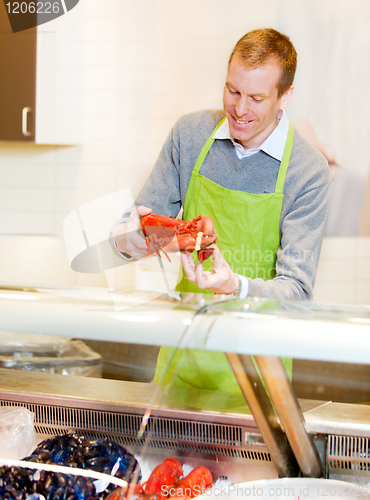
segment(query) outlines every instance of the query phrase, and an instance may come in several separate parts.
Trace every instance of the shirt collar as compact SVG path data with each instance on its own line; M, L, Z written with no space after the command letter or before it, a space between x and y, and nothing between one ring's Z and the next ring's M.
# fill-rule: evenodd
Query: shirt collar
M281 117L277 126L274 130L258 148L244 150L244 156L248 156L261 150L279 161L282 160L284 150L289 128L289 121L285 110L282 110ZM213 136L213 139L230 139L236 148L241 149L242 147L239 143L235 142L230 133L228 119L225 120Z

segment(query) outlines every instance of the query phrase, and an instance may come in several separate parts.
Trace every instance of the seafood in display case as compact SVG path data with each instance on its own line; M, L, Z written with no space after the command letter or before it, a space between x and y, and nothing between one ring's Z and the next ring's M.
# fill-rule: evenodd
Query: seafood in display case
M113 476L124 480L130 484L135 472L135 478L140 480L141 474L139 465L133 454L116 442L110 439L101 439L89 440L75 433L62 434L41 442L30 455L21 460L26 463L25 468L5 465L1 467L0 474L2 498L7 499L22 500L34 493L41 495L47 500L65 500L104 499L116 486L108 481L97 483L93 477L89 477L89 472L92 471ZM31 467L32 462L45 466L46 465L66 466L74 469L74 474L62 473L58 471L58 467L54 470L44 470L40 467L34 471ZM77 469L82 469L88 473L83 476L79 476Z
M74 433L69 434L60 435L50 439L46 439L37 446L33 453L24 459L25 461L69 466L79 468L93 470L97 472L111 474L112 469L115 469L115 476L130 482L135 471L139 469L138 463L133 454L116 442L110 439L97 439L93 440L85 439L84 436ZM137 479L141 478L140 471Z
M97 496L92 479L58 472L46 471L37 471L27 468L2 466L0 469L1 486L0 487L0 498L4 500L90 500L94 500L104 498L99 495Z
M213 484L212 475L209 469L203 466L199 466L195 468L187 475L183 478L183 469L181 463L175 457L169 457L154 468L146 482L141 485L139 484L132 489L136 499L143 500L173 499L184 500L190 499L205 493ZM129 496L124 488L119 487L110 494L106 500L126 500ZM131 491L129 486L128 491Z
M155 467L148 479L142 486L141 484L140 492L149 495L154 493L164 497L169 496L165 493L165 489L175 486L183 475L183 469L181 463L176 458L170 457Z
M67 433L42 441L30 455L18 462L18 466L3 465L0 469L0 495L2 500L17 500L32 499L32 495L40 500L126 500L132 497L148 500L157 500L161 498L176 498L189 499L203 493L212 486L212 474L207 468L200 466L195 468L185 478L181 463L175 457L169 457L154 468L149 477L144 483L140 482L142 475L138 461L127 449L111 439L88 440L76 433ZM111 480L112 476L125 481L127 485L118 487ZM32 468L32 461L40 465L36 470ZM103 474L99 480L95 477L94 472ZM68 474L65 467L73 469L73 474ZM82 476L78 469L83 469L85 474ZM21 462L25 462L25 466L21 468Z

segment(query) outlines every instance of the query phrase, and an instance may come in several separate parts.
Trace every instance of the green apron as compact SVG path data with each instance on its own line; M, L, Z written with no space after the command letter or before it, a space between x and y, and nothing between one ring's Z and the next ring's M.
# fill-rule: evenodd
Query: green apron
M275 276L276 254L280 245L279 226L283 199L284 183L292 149L294 133L293 128L290 124L286 143L278 175L274 193L251 194L241 191L227 189L201 175L200 170L204 160L214 141L213 136L226 118L224 118L217 126L203 147L192 172L184 204L184 220L193 219L200 214L212 217L218 237L217 244L233 272L251 278L271 279ZM184 387L204 388L229 392L240 392L239 387L224 353L192 349L178 350L173 357L174 349L169 347L161 347L157 362L154 382ZM210 292L199 288L196 284L189 281L183 272L176 290L188 292ZM290 377L292 370L292 359L282 359ZM212 260L208 259L203 265L205 270L212 270ZM197 264L196 251L193 256Z

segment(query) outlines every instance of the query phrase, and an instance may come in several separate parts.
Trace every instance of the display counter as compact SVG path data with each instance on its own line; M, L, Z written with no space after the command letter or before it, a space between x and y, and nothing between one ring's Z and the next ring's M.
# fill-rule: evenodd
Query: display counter
M295 396L288 378L281 380L273 376L280 356L313 362L339 362L344 364L368 364L370 359L370 308L296 302L279 303L275 301L252 298L241 300L226 296L188 295L182 297L176 293L159 296L155 292L116 291L88 288L55 288L3 285L0 289L0 331L45 334L104 341L130 343L146 346L168 346L184 349L200 349L223 352L238 357L243 366L244 374L252 380L253 373L247 371L248 359L257 360L256 371L261 368L262 385L270 395L261 406L265 421L258 413L259 395L255 404L251 393L246 403L246 392L233 393L132 382L0 370L0 405L24 406L35 413L35 426L39 435L53 435L71 430L80 432L90 437L108 436L129 447L132 452L146 458L153 464L169 456L176 456L192 465L206 464L214 476L235 483L288 476L292 477L309 476L340 480L370 486L370 406L329 401L300 399L295 409ZM300 461L311 453L305 445L302 454L301 433L320 464L319 472L306 472ZM293 450L292 461L280 469L279 460L285 461L284 454L273 449L282 437L289 453ZM264 425L266 421L272 430L276 425L280 437L270 439ZM265 409L272 402L277 417L272 425ZM275 380L279 381L275 390L270 384ZM308 471L315 470L310 459ZM297 460L299 467L289 466ZM267 372L263 368L263 362L267 363Z
M346 306L293 301L280 303L274 300L251 298L240 300L223 295L191 294L182 299L178 293L159 295L154 292L111 292L107 289L75 287L65 288L2 285L0 283L0 327L2 331L33 333L149 345L197 348L214 351L281 356L303 359L367 364L370 358L370 306Z

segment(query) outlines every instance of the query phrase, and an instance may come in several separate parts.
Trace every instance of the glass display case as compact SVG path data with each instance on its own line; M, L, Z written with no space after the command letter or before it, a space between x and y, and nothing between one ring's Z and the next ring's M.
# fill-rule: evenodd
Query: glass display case
M208 467L214 479L233 485L256 481L301 478L348 483L363 488L362 494L370 487L370 394L369 362L370 356L370 307L343 306L302 302L283 302L254 298L242 300L227 296L171 293L159 296L155 292L113 291L91 288L56 288L4 285L0 290L0 331L61 336L88 341L111 342L137 346L139 354L131 361L140 365L140 352L154 347L165 346L174 348L170 363L195 351L224 352L241 389L233 392L171 385L170 380L165 385L143 382L56 375L46 373L0 370L0 405L5 406L24 406L35 414L35 429L40 438L72 431L80 433L90 439L110 438L125 446L151 469L166 457L176 457L191 467L202 464ZM280 358L293 359L293 373L287 373ZM293 494L292 498L308 498L301 493Z

